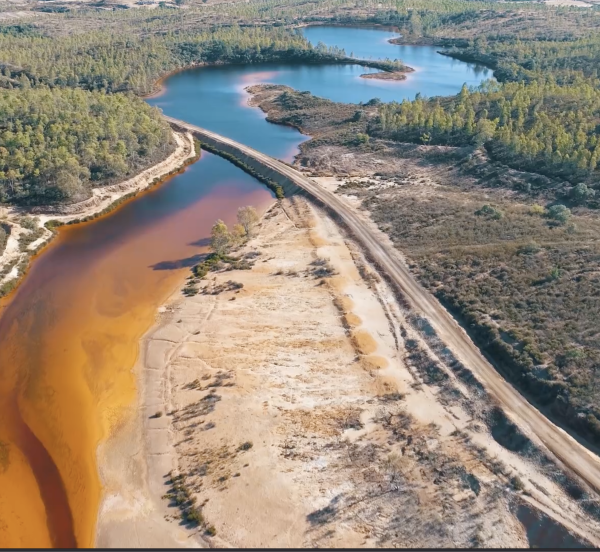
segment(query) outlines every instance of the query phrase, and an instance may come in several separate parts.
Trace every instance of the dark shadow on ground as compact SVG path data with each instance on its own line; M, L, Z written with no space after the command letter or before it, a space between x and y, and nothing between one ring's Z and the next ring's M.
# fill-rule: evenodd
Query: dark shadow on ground
M517 517L524 527L531 548L593 548L590 544L572 534L560 524L528 504L521 503L515 508Z
M208 254L198 254L185 258L176 260L168 261L163 261L150 266L154 270L175 270L183 268L190 268L196 265L205 260Z
M332 521L333 521L338 513L339 503L342 495L338 495L331 500L329 505L323 508L314 511L307 515L307 521L313 526L323 525Z
M192 242L187 245L201 247L205 247L210 245L210 239L209 237L205 237L193 242Z

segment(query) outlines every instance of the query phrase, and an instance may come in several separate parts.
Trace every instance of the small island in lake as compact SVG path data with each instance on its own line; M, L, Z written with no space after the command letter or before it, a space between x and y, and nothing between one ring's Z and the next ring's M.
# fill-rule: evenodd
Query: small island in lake
M383 61L371 62L367 65L382 70L376 73L366 73L359 76L362 78L369 79L386 80L399 81L407 79L406 74L414 71L413 68L405 65L399 60L387 60Z
M406 73L411 71L403 71L405 72L398 71L388 72L384 71L376 73L367 73L360 75L360 78L369 79L385 80L396 81L401 81L406 79Z

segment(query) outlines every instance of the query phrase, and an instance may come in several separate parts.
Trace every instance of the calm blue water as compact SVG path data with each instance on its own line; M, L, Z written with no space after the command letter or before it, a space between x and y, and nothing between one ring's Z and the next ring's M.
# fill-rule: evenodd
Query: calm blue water
M161 96L148 100L150 104L161 108L166 114L206 128L237 140L273 156L290 161L297 152L299 143L307 139L293 129L267 123L260 109L247 107L249 95L243 90L251 84L264 83L284 84L301 91L307 90L316 95L340 102L354 103L365 102L375 97L387 102L413 98L418 91L425 96L448 95L457 93L464 83L475 85L491 77L491 70L452 59L437 53L434 47L390 45L387 40L397 35L387 31L364 29L319 26L304 29L305 36L315 45L320 41L328 45L341 47L356 57L367 58L400 58L408 65L416 69L404 82L380 81L360 78L361 74L377 71L357 65L299 65L271 64L256 66L230 66L192 69L173 76L165 82L165 91Z
M423 96L446 96L456 94L465 82L469 86L477 86L484 80L492 78L492 70L480 65L462 62L436 53L441 48L430 46L405 46L390 44L388 40L399 36L397 33L372 29L358 29L338 27L309 27L304 30L304 34L314 46L320 41L329 46L335 46L345 49L347 54L360 59L376 59L387 58L400 60L417 71L408 75L406 81L390 82L362 79L352 83L352 87L347 90L343 97L332 97L325 91L313 92L317 95L340 101L356 103L372 97L378 97L385 102L401 100L405 98L412 99L420 92ZM361 70L359 74L367 71Z

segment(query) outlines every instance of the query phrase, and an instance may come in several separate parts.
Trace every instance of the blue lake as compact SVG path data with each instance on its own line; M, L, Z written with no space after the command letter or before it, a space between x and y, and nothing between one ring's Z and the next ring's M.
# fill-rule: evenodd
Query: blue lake
M449 95L458 93L463 85L475 86L492 77L492 71L484 67L455 60L437 53L436 48L427 46L401 46L390 44L388 40L399 35L391 32L371 29L317 26L303 29L305 36L316 46L320 41L329 46L338 46L356 57L366 59L399 59L416 70L403 81L386 81L360 78L362 74L378 71L358 65L312 65L264 64L253 66L231 66L190 69L177 74L166 80L165 89L160 96L148 100L150 104L161 108L165 114L178 118L230 137L276 157L291 160L296 153L299 143L306 139L297 130L267 123L261 110L247 106L249 96L245 90L247 86L260 83L281 84L339 102L353 103L366 102L375 97L387 102L413 99L417 93L427 96Z

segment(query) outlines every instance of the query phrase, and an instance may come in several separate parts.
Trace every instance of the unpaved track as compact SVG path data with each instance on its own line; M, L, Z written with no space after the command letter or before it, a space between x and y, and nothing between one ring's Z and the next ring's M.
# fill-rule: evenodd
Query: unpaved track
M430 293L420 286L404 264L398 259L396 251L391 247L381 243L376 234L353 211L336 196L286 164L249 147L215 133L170 117L165 117L171 124L194 133L200 140L204 139L236 149L241 153L256 160L266 167L284 176L336 214L366 250L369 255L380 267L416 310L421 312L431 323L439 337L474 374L477 378L500 403L515 422L527 432L536 436L567 466L576 473L598 492L600 492L600 459L549 420L525 399L520 393L504 380L486 359L461 327Z

